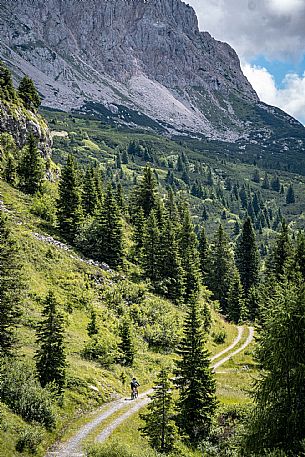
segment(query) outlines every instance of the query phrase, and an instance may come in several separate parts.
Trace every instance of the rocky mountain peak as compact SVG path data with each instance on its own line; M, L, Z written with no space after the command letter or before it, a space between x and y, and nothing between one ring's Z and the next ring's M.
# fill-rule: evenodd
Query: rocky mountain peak
M238 109L243 103L255 105L259 103L257 95L241 71L239 60L235 52L229 45L215 40L206 32L199 32L197 17L192 7L180 0L63 0L0 0L0 57L9 65L17 78L26 73L33 78L43 97L43 105L64 110L80 110L109 118L116 115L116 121L130 125L135 123L149 128L158 126L167 132L201 134L208 138L235 141L249 136L248 120L241 119Z

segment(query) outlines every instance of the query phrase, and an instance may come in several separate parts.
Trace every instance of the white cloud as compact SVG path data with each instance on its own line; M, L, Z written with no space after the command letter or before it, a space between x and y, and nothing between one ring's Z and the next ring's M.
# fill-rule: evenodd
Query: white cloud
M305 0L184 0L194 7L198 15L201 30L209 31L215 38L230 43L242 58L249 59L257 55L263 55L272 59L299 59L305 52Z
M305 124L305 71L302 76L292 73L287 74L283 82L283 88L277 88L273 76L264 68L256 66L252 66L247 63L242 65L243 72L253 86L262 101L274 106L277 106L285 111Z

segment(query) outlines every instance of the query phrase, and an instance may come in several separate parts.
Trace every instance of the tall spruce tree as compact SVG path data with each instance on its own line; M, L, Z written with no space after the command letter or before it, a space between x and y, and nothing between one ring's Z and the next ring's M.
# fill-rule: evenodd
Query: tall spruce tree
M144 212L142 208L140 208L136 213L133 218L133 233L132 238L134 243L133 258L137 261L139 261L141 257L141 253L143 245L145 222Z
M16 340L16 330L20 322L21 312L22 293L24 289L20 271L20 264L18 250L15 242L12 238L8 223L4 215L3 210L0 213L0 357L11 355L14 351Z
M220 224L211 247L209 266L209 273L207 279L207 284L209 288L213 293L213 297L220 302L222 312L226 315L227 313L227 302L230 285L234 274L235 266L233 252L230 245L229 239L224 230L221 224Z
M137 188L135 197L136 201L136 206L142 208L146 218L150 215L151 210L155 208L157 203L158 198L157 191L157 182L154 174L152 170L148 165L144 169L142 178L141 182Z
M205 347L205 337L202 330L202 323L199 317L199 312L198 305L196 300L192 300L189 305L188 311L184 326L184 335L178 349L179 360L177 362L177 366L175 383L179 391L179 399L177 404L178 414L178 422L180 430L187 436L189 441L192 445L196 445L201 441L207 438L210 432L212 422L216 407L216 383L210 367L209 353Z
M58 394L62 394L65 384L67 362L64 347L64 338L65 334L64 325L64 318L58 311L58 304L53 292L50 291L44 301L44 308L42 312L43 320L38 324L37 335L37 340L39 347L35 355L36 362L36 366L40 383L44 387L50 383L54 383L57 389Z
M260 376L254 387L253 395L255 406L249 425L245 449L248 454L260 456L275 449L280 449L286 452L286 456L299 456L304 454L305 431L304 427L305 419L305 289L303 281L296 283L285 281L273 283L273 293L265 298L266 303L261 312L261 324L259 331L257 343L256 356L260 369Z
M157 380L158 384L154 388L154 393L150 396L151 400L147 409L147 413L141 415L141 419L145 421L145 426L140 429L143 435L147 437L152 448L161 453L170 453L174 449L178 434L177 428L174 419L174 411L172 395L172 387L166 370L162 369Z
M180 235L180 254L182 262L182 267L184 271L184 276L185 288L184 299L186 302L195 295L198 296L200 285L200 265L198 247L198 240L194 230L194 226L192 221L190 212L188 207L186 205L183 210L183 217Z
M85 175L84 179L83 192L83 196L82 200L85 213L91 216L93 216L97 210L99 205L99 197L98 192L96 187L96 183L94 174L94 170L93 168L87 169Z
M0 99L3 100L10 101L15 100L16 96L16 92L13 84L12 77L11 73L1 60L0 61Z
M160 265L160 232L156 215L154 209L150 214L146 222L144 227L143 242L143 247L142 251L141 262L143 270L145 276L151 280L154 285L160 278L160 273L159 269Z
M274 245L270 256L267 262L267 276L274 275L277 280L280 280L291 268L293 260L293 245L289 233L288 227L285 221L283 219L281 230Z
M41 100L36 88L33 82L28 76L24 76L20 82L18 90L18 94L20 98L21 98L23 102L25 107L30 110L35 111L38 109L41 103Z
M159 261L159 267L158 267L160 279L158 290L163 295L177 303L181 303L184 293L184 272L181 263L177 238L177 233L170 218L166 218L160 231L159 246L160 253L158 261Z
M300 272L302 278L305 279L305 234L304 232L300 232L297 237L295 255L295 269Z
M98 214L92 226L89 243L91 243L89 249L92 253L93 257L99 261L106 262L110 267L115 268L122 266L124 260L123 231L122 220L120 210L118 206L111 186L108 186L102 207Z
M287 191L286 198L286 204L291 204L295 203L295 197L294 190L291 184L290 184Z
M61 177L59 183L59 199L57 204L58 208L58 219L60 231L69 241L73 242L79 231L81 223L83 219L83 215L81 197L81 193L78 170L74 159L72 155L69 155L65 167L63 168Z
M199 244L199 248L200 268L201 274L204 282L205 282L208 271L209 253L210 248L209 245L204 226L202 226L202 229L200 233Z
M247 297L251 288L256 285L258 281L259 271L259 255L258 250L256 245L255 234L252 224L251 219L248 217L243 224L242 231L237 241L236 249L235 253L236 261L236 265L239 271L240 277L244 290L246 297Z
M45 167L44 162L41 156L37 146L37 139L30 133L27 146L25 148L19 164L18 171L19 178L20 182L19 184L22 191L28 194L32 195L38 192L41 188L44 179L45 173Z
M238 270L236 269L233 275L228 292L227 303L227 313L229 320L237 324L245 318L246 316L245 304L244 291Z
M132 325L131 321L125 318L122 323L120 327L120 335L121 341L119 345L119 349L121 354L120 360L122 365L131 367L133 364L135 352L135 348L133 342L132 333L131 329Z
M267 190L270 189L270 183L269 178L267 173L266 171L263 182L262 183L262 188Z

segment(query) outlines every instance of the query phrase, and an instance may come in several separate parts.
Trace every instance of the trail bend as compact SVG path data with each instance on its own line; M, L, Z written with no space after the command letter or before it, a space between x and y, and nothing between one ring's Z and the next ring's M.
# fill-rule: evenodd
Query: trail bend
M48 451L45 457L85 457L81 444L88 436L92 432L111 416L123 409L129 407L126 411L107 425L96 438L96 442L101 443L105 441L111 434L118 427L131 416L148 404L150 400L148 396L154 391L151 389L141 394L140 394L137 401L133 402L129 399L120 399L103 406L96 418L95 418L83 426L67 441L63 443L56 444L53 448ZM215 373L217 368L225 363L233 357L247 348L252 342L254 335L254 327L248 327L248 337L242 345L232 352L231 352L240 342L243 336L245 329L244 327L237 327L239 333L232 344L212 357L211 361L221 358L216 363L212 364L212 368ZM222 355L230 353L222 358Z

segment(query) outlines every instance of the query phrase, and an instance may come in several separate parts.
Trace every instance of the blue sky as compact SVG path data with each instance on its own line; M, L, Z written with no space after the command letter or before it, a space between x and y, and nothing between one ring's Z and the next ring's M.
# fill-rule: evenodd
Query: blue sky
M298 119L305 124L305 0L186 0L196 10L199 20L200 29L208 31L217 39L228 42L237 52L240 58L243 71L263 101L281 108Z

